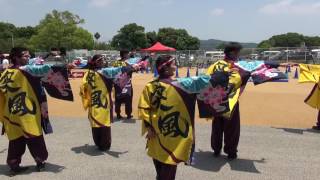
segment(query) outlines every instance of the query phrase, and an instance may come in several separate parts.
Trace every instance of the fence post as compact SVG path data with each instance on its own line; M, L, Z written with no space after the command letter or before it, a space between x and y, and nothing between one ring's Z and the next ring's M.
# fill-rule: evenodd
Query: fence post
M294 78L294 79L298 79L299 78L298 67L297 67L295 71Z
M305 53L305 61L307 64L307 51L305 50L304 49Z
M289 50L287 46L287 54L286 52L287 60L287 64L288 62L288 58Z

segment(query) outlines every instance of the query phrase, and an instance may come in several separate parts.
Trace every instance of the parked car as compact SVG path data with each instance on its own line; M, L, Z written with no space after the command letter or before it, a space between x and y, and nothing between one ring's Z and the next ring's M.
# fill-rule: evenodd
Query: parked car
M83 66L87 65L88 61L88 60L83 57L77 57L73 60L73 64L74 64L79 67L83 67Z

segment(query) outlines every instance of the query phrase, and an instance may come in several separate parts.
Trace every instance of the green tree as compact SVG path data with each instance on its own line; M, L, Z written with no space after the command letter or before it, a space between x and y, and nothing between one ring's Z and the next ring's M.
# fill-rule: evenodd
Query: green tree
M154 44L158 41L157 35L158 34L154 31L150 32L147 32L146 35L147 41L147 45L148 47Z
M262 48L265 49L273 47L272 46L269 40L265 40L263 41L258 44L258 48Z
M135 23L130 23L132 24L128 24L122 27L118 32L112 39L111 44L114 48L119 50L124 49L130 50L137 49L146 48L147 46L147 40L145 32L145 28L142 26L140 26Z
M267 40L265 40L259 43L258 47L261 48L280 47L300 47L302 43L309 47L314 46L320 46L320 37L317 36L315 37L304 36L304 35L296 33L289 33L285 34L282 34L273 36Z
M46 15L44 19L40 21L40 23L37 27L37 34L32 36L29 42L29 48L37 50L47 50L53 47L59 48L64 47L67 49L74 49L78 48L85 49L92 49L94 44L94 40L92 34L77 25L84 23L84 20L77 15L70 13L72 12L66 11L60 12L56 10L53 10L52 13Z
M35 27L27 26L25 27L17 27L15 30L15 36L19 38L30 38L37 33L37 29Z
M170 28L160 28L158 33L158 37L157 39L162 43L168 46L173 47L179 50L195 50L199 49L200 45L200 41L198 38L190 36L186 30L184 29L176 29L172 28L168 27Z
M305 37L305 42L307 47L318 46L320 46L320 37L316 36L314 37Z
M12 37L14 37L14 35L16 27L12 24L8 23L0 22L0 50L4 52L9 52L12 47Z
M35 28L30 26L24 27L16 27L15 25L8 23L0 22L0 50L5 52L9 52L12 47L15 46L27 46L27 43L29 39L30 39L32 35L36 34L36 30Z
M92 49L94 45L94 42L92 34L86 30L80 27L76 29L71 38L71 48L74 49ZM63 47L67 47L67 45Z

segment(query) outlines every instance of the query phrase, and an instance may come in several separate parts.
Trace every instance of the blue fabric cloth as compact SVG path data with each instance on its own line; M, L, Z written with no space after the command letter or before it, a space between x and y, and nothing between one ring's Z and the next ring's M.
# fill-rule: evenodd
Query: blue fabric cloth
M109 68L104 68L100 70L97 71L107 78L111 79L115 78L118 74L122 73L122 69L124 68L121 67L107 67Z
M51 69L51 67L54 65L50 65L46 64L47 65L27 65L20 67L22 69L35 76L41 77L47 74Z
M264 61L260 61L259 60L255 61L239 61L235 64L239 66L245 70L251 72L255 71L257 68L263 64L264 64Z
M33 59L29 59L28 64L29 65L35 65L36 63L36 59L38 58L31 58Z
M140 59L141 58L131 58L127 60L128 64L133 65L138 63Z
M184 89L185 90L190 93L199 93L199 92L210 84L210 81L211 77L206 75L200 75L202 76L191 77L181 78L177 78L177 85Z

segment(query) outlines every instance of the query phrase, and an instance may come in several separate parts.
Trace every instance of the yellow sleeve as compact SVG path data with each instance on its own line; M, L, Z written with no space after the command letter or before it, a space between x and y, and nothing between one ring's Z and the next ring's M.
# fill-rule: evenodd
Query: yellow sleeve
M206 75L210 75L208 76L212 75L218 68L221 71L227 71L229 70L228 65L228 63L226 61L220 60L216 62L209 67L207 71Z
M4 116L4 111L5 101L5 97L2 91L0 91L0 122L3 122L3 119L2 119Z
M219 61L218 61L209 67L206 74L209 75L213 74L216 70L216 69L220 69L224 71L230 71L229 64L226 62L221 60ZM241 77L239 73L237 72L231 72L231 74L229 78L229 84L233 84L234 85L236 89L240 88L240 87L242 83Z
M144 135L147 131L147 129L146 124L150 124L151 105L150 98L150 93L151 93L149 89L148 84L144 89L140 97L138 105L138 119L142 120L142 135Z
M320 66L318 65L301 64L299 66L300 68L299 83L303 83L308 82L318 83L319 82L320 70Z
M91 98L90 93L88 88L88 84L86 80L86 74L83 78L83 81L80 87L80 94L79 94L81 98L83 107L86 111L87 110L90 104Z
M241 84L242 84L242 80L240 74L237 72L231 72L231 75L229 77L229 84L233 84L235 88L236 89L240 88Z
M209 75L213 74L215 68L215 64L212 64L208 69L206 73L206 75L207 75L211 76Z

